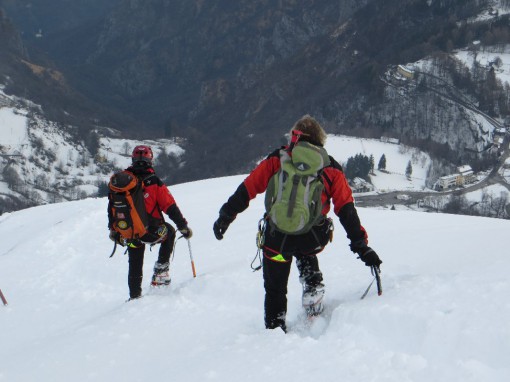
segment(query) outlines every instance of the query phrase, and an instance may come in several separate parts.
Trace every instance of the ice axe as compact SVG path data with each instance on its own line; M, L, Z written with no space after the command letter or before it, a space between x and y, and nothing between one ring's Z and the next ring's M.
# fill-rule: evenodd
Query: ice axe
M5 307L6 306L8 305L8 304L6 299L2 291L1 290L0 288L0 298L2 301Z
M188 247L190 256L191 264L192 269L193 277L196 278L196 273L194 261L191 248L190 240L188 239L187 238Z
M191 247L190 240L188 239L186 239L188 246L191 263L192 273L194 278L196 278L196 271L193 257ZM179 240L185 236L181 235L175 241L172 253L171 261L173 258L175 254L175 248L178 240Z
M374 277L374 278L369 285L366 290L361 297L361 299L364 299L368 293L371 287L375 280L377 285L378 295L381 296L382 294L382 287L380 275L380 269L379 267L374 265L375 266L371 266L371 272Z

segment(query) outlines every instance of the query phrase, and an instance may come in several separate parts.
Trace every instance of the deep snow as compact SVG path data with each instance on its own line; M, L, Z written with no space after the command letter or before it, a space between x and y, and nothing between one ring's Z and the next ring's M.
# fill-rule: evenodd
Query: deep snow
M362 221L369 233L370 243L382 258L383 295L378 297L374 288L363 301L359 298L372 279L369 270L349 251L345 232L335 218L335 240L319 257L326 284L326 313L310 328L305 327L300 302L300 287L294 265L289 282L288 333L264 330L263 321L263 289L261 272L251 272L250 264L255 254L255 237L257 222L263 211L263 199L259 196L228 230L223 241L215 241L211 228L220 206L235 189L243 176L198 181L170 188L194 231L191 244L198 277L192 278L188 249L184 239L178 240L172 268L173 280L169 289L151 290L148 286L157 252L146 250L144 295L142 299L127 303L127 257L120 248L112 259L108 258L112 248L106 227L106 199L93 199L42 206L0 216L0 288L9 302L9 306L0 306L0 381L216 381L350 381L424 381L482 381L501 382L510 380L510 288L508 260L510 221L485 218L401 211L358 209Z

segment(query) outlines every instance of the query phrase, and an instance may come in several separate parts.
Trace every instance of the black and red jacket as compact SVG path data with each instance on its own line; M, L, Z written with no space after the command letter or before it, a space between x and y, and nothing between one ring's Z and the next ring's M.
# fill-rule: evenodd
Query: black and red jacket
M134 174L143 181L143 188L145 207L149 217L149 226L158 226L163 223L164 219L162 213L165 212L176 225L179 230L187 227L187 222L176 203L175 199L168 188L155 173L153 167L140 168L130 166L126 170ZM112 228L112 222L111 209L109 205L108 211L109 221L109 228Z
M331 202L333 202L334 212L339 218L351 242L367 241L367 233L361 224L355 207L351 189L344 174L341 166L333 157L329 156L331 164L322 170L322 179L324 186L324 190L322 196L322 200L324 207L322 213L325 217L331 208ZM280 157L280 150L285 149L284 146L268 155L249 175L240 185L235 192L222 207L219 214L234 220L237 214L243 211L248 207L250 200L254 199L257 195L266 191L269 181L274 174L278 172L281 166Z

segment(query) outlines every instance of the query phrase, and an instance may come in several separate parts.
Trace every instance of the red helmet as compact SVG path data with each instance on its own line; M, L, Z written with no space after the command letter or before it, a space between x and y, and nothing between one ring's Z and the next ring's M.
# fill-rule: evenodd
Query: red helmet
M153 153L151 147L144 145L138 145L133 149L132 156L132 161L133 163L138 162L145 162L150 165L152 164L153 157Z

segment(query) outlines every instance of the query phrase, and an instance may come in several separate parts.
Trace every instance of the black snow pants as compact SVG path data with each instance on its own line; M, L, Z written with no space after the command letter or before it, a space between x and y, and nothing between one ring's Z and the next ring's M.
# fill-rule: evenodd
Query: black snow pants
M139 241L136 246L128 247L129 266L128 275L128 285L130 294L130 298L136 298L141 296L142 292L143 266L144 262L145 244ZM168 233L166 239L161 242L159 250L157 262L161 264L169 262L171 253L172 252L175 240L175 230L169 223L165 223L168 229Z
M287 310L287 285L291 267L292 259L296 257L296 264L299 271L300 280L303 286L315 287L323 281L322 273L319 268L317 253L323 250L332 239L332 231L333 225L331 220L326 218L307 233L293 236L284 234L272 228L267 223L264 235L263 271L265 294L265 326L270 329L281 327L286 331L285 318Z
M265 293L264 309L265 311L264 319L266 328L272 329L280 327L286 332L286 323L285 323L287 308L287 286L292 262L292 258L285 262L276 261L272 260L265 255L263 258L263 273ZM299 276L302 283L309 286L318 286L323 280L322 273L319 268L318 260L316 255L295 255L297 267L299 271Z

